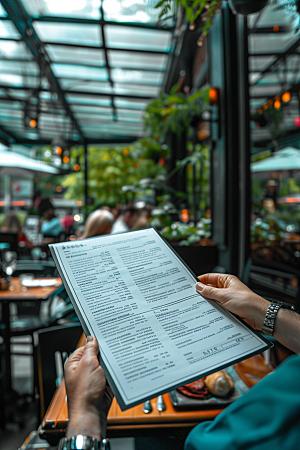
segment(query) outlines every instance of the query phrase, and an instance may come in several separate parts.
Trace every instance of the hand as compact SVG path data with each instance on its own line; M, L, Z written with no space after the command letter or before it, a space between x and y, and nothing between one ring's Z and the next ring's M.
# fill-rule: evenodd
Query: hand
M196 291L205 298L215 301L225 309L239 316L247 323L255 329L261 330L269 304L269 302L253 292L236 277L232 275L210 273L198 277L200 281L196 285Z
M91 436L100 440L106 437L106 428L107 416L113 397L112 391L106 380L105 374L99 363L98 357L99 349L97 341L94 337L88 336L86 345L76 350L69 358L65 367L65 377L69 418L69 422L67 432L67 437L81 434Z

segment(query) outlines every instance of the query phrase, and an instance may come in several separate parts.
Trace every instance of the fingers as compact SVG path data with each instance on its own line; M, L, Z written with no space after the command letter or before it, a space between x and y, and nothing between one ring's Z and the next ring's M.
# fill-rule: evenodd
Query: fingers
M225 286L225 283L228 278L229 275L225 274L213 273L208 273L200 276L198 278L202 284L203 283L205 285L210 285L214 287L220 287L220 288Z
M205 298L221 302L223 297L224 297L224 293L222 289L216 288L218 287L207 286L200 282L199 281L196 285L196 289L197 293L201 294Z

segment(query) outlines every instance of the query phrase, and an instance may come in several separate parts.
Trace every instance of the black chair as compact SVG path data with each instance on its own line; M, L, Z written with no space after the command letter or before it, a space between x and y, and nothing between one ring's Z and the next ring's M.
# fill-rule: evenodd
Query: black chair
M35 398L38 390L37 365L35 350L36 342L36 334L39 330L59 325L60 324L73 323L78 324L79 320L69 299L63 285L52 293L48 299L44 314L41 314L41 307L42 301L27 301L15 303L16 307L16 317L12 319L10 323L11 331L11 356L26 356L32 358L33 376L33 383L32 392L27 394L33 399ZM52 304L58 296L61 300L60 307L53 311ZM4 332L3 325L0 328L0 336ZM12 346L15 346L15 350Z
M69 354L75 350L83 331L79 323L71 323L63 325L48 328L37 332L38 337L37 352L38 379L40 406L40 419L43 418L57 387L60 385L63 375L63 366Z
M8 232L0 231L0 242L3 243L7 243L10 245L9 250L18 254L19 253L18 238L18 233L14 232Z
M289 308L293 308L300 312L300 270L287 264L281 262L257 258L249 259L245 267L242 280L246 285L256 293L270 301L275 300L281 301ZM265 337L273 343L271 360L276 367L286 357L293 353L279 343L274 336L265 335Z
M59 277L59 275L54 261L43 261L25 260L17 261L17 266L13 274L14 277L18 277L25 273L29 273L33 274L36 278L53 277Z
M289 305L293 305L296 310L300 310L300 269L281 262L268 260L259 258L250 258L246 265L242 281L256 293L270 300L274 299L279 300Z

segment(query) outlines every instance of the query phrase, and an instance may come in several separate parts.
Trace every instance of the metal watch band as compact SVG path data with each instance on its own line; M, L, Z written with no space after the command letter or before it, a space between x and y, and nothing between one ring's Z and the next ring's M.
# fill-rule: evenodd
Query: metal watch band
M262 328L262 332L263 331L271 335L273 335L275 322L278 311L283 305L283 303L281 302L275 302L273 301L269 306L266 314Z
M73 436L69 438L63 438L59 441L58 450L99 450L99 443L97 439L89 436L79 435L75 436Z

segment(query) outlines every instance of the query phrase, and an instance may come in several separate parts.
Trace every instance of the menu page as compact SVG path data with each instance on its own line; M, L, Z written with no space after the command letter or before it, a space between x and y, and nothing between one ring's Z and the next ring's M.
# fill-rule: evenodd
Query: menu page
M96 336L100 348L101 362L121 409L127 409L143 401L192 381L266 349L269 345L259 334L214 303L202 298L195 290L195 276L154 229L143 230L51 245L51 251L59 269L61 276L86 333Z

